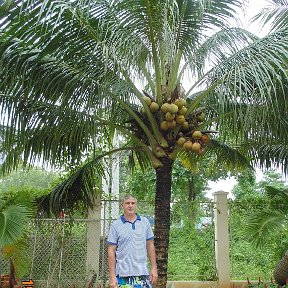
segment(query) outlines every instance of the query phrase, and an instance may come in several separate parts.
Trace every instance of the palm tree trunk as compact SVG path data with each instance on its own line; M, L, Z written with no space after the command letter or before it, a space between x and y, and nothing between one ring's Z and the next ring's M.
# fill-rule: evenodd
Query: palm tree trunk
M188 180L188 185L189 189L188 194L188 201L195 201L196 197L196 193L195 184L194 177L192 173L192 171L190 177Z
M155 245L157 257L158 277L157 288L165 288L167 281L167 275L168 253L169 236L170 224L170 210L171 192L172 172L172 168L173 162L170 158L166 157L161 159L164 166L156 170L156 184L155 207Z
M13 262L10 257L9 262L9 288L13 288L15 284L15 270Z
M196 207L195 202L197 194L196 195L195 178L192 172L191 173L190 177L188 180L188 188L189 186L188 197L188 218L189 224L191 228L195 227L196 217Z
M98 281L99 273L100 246L101 230L101 197L100 193L94 196L93 203L93 209L88 208L88 212L87 235L87 242L86 273L88 278L92 283Z
M277 264L274 270L274 278L277 284L281 286L281 287L286 284L288 283L288 252L285 253L285 254L280 260Z

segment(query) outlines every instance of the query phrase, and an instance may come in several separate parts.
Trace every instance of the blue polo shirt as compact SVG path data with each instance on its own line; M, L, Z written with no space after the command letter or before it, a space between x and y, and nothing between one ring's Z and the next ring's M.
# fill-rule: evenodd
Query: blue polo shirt
M154 236L151 226L147 218L143 217L140 217L140 215L136 214L137 218L133 223L125 219L124 214L118 219L113 222L110 227L107 241L108 245L116 245L116 275L119 275L120 277L133 276L149 275L147 264L147 253L146 240L152 240Z

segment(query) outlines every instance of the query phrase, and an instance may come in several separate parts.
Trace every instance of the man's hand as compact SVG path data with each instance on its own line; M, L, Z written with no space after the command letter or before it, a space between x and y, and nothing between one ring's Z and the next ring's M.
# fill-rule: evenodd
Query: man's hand
M116 276L110 276L110 279L109 284L110 288L118 288L118 284Z
M150 272L150 274L149 279L152 284L155 284L157 282L158 278L157 268L152 268Z
M149 279L152 284L154 284L157 282L158 276L157 270L156 257L155 248L153 240L147 240L147 249L149 260L150 260L151 268Z
M115 255L117 246L115 245L108 245L108 259L109 277L109 284L110 288L118 288L118 284L115 271L116 261Z

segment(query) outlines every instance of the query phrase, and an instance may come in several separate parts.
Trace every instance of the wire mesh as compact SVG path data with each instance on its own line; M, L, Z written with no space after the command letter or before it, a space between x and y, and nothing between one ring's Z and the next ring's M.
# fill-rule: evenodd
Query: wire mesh
M178 202L174 202L171 208L171 222L169 248L168 275L168 280L216 280L216 274L215 260L214 237L213 203L209 202L185 201L179 200Z

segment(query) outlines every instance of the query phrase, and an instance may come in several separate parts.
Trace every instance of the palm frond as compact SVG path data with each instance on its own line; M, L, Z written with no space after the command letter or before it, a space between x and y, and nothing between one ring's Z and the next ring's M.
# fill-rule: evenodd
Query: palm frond
M271 31L274 31L287 27L288 19L288 1L286 0L270 0L270 5L267 5L267 7L263 8L257 15L252 18L252 22L255 21L259 20L263 27L266 25L270 24L271 26Z
M27 239L21 239L16 242L12 244L8 245L5 245L2 250L4 260L5 259L11 259L9 260L13 262L13 267L15 270L15 274L16 278L18 278L23 277L27 275L27 271L29 267L29 246L27 242Z
M121 157L121 154L136 148L132 147L128 147L124 146L124 147L111 150L105 153L99 153L99 155L91 160L87 160L82 166L74 168L66 178L66 179L56 186L48 195L38 198L37 201L38 209L48 213L52 212L58 214L63 209L70 211L78 205L76 204L82 203L86 208L88 207L92 208L94 201L96 195L101 193L102 190L101 185L103 176L105 178L107 174L107 167L105 167L105 158L109 156L113 157L108 161L118 161L116 157Z
M286 73L288 51L286 43L288 34L288 30L285 29L280 32L269 35L267 38L259 40L230 57L216 68L211 70L215 72L212 83L218 83L215 93L211 93L206 99L207 106L212 107L209 111L211 119L214 118L214 122L219 130L220 134L233 134L236 138L246 140L250 138L258 139L270 143L277 141L287 144L287 100L285 96L287 92L287 71ZM275 46L271 47L274 40L278 43ZM205 90L197 96L200 97ZM262 48L259 47L263 44Z
M247 47L234 54L225 61L214 68L210 72L212 82L222 79L218 97L222 96L232 100L236 103L273 103L274 97L277 93L279 88L284 90L285 81L287 77L286 69L288 56L288 52L286 43L288 35L288 28L269 35L253 43Z
M241 150L241 147L234 147L231 145L226 144L215 139L210 139L210 143L205 147L205 152L204 156L199 156L194 153L189 153L182 151L179 154L179 158L182 162L186 168L192 171L197 172L202 163L209 162L206 170L207 174L211 173L213 176L213 171L217 170L219 171L223 170L230 171L240 171L248 168L252 168L250 161L246 156Z
M279 230L283 230L284 225L287 225L287 221L284 215L280 211L264 209L247 217L247 224L245 228L245 234L248 240L252 243L259 247L262 247L264 243L267 243L271 235Z
M277 141L270 144L266 143L260 139L259 143L258 141L252 141L247 143L248 152L255 165L264 169L274 168L277 167L281 169L283 173L287 175L288 171L287 164L288 166L288 152L287 145L283 143Z
M207 70L206 66L210 67L214 67L224 62L227 58L236 53L242 48L249 45L254 41L258 39L258 37L247 31L241 28L226 28L228 29L223 29L213 34L213 35L206 39L204 43L196 50L192 60L187 63L192 62L189 66L190 66L191 72L197 70L200 79L203 75Z
M12 244L17 241L21 239L28 231L27 227L29 219L31 213L26 207L19 205L11 206L4 209L0 212L0 245L1 247Z
M89 149L96 149L97 145L100 140L99 135L105 135L105 139L109 139L107 126L108 124L85 112L78 112L73 110L68 107L65 108L40 102L35 102L30 104L28 108L21 113L27 119L25 124L15 131L13 123L9 127L5 127L5 132L6 136L2 146L3 152L5 152L6 158L3 164L3 170L9 172L11 167L17 167L20 159L24 160L24 163L33 163L38 160L49 162L53 165L63 165L67 160L73 163L77 163Z
M178 0L177 3L177 10L179 11L176 20L177 20L176 24L179 39L178 41L180 49L188 56L191 52L196 50L202 43L203 34L208 35L213 31L227 28L229 25L229 18L235 17L235 8L240 7L243 1L195 1ZM192 43L193 47L190 47Z
M246 157L245 153L241 152L241 147L238 146L234 147L233 145L225 143L212 139L211 140L211 144L207 146L207 150L211 150L206 152L208 153L211 152L216 155L214 162L215 163L210 166L211 170L219 168L220 170L223 169L223 165L229 171L236 171L236 170L240 171L248 168L252 168L251 166L250 159Z
M279 204L283 203L286 207L286 203L288 202L288 188L280 189L273 186L269 186L269 185L265 187L265 191L268 197L272 199L274 199L276 198L278 204ZM283 207L279 208L282 209L283 209Z
M136 151L132 151L132 152L129 156L129 167L131 170L133 172L136 166L136 163L139 164L140 167L142 171L145 171L146 169L151 167L151 162L147 156L147 153L143 153L143 151L139 151L135 150Z

